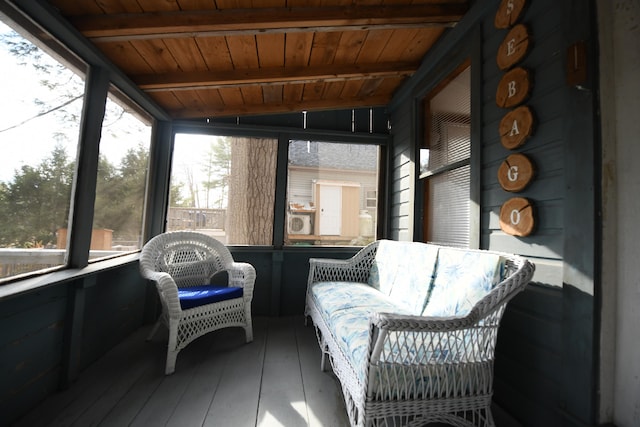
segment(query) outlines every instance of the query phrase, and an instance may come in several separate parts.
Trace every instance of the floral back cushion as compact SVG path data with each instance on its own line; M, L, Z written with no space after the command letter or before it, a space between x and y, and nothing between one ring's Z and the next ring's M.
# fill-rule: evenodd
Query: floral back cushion
M377 249L376 258L370 274L369 285L379 290L384 294L389 296L393 302L416 315L420 315L428 299L432 285L433 277L438 251L438 246L415 242L403 242L388 240L381 240Z
M437 261L437 270L429 300L422 314L426 316L445 317L461 317L467 315L477 302L490 292L500 281L503 274L504 264L504 259L496 254L469 251L452 248L440 248Z

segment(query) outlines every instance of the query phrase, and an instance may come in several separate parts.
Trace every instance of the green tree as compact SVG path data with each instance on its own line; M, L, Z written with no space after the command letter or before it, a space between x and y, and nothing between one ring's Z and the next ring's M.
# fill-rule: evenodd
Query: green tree
M114 230L114 238L126 240L137 240L141 231L140 227L142 220L146 176L148 165L148 150L140 143L136 148L129 149L121 160L120 165L116 168L105 159L101 157L99 168L95 208L94 228L105 228Z
M50 246L56 244L56 231L67 226L69 207L68 202L73 179L74 163L69 161L67 154L64 148L58 145L54 149L50 156L46 158L37 166L24 165L16 171L13 180L3 186L0 211L5 219L5 226L0 231L0 243L6 247L19 247Z
M188 204L190 199L183 197L182 193L184 186L184 182L175 182L171 180L170 194L169 196L170 206L177 207L190 206L192 205Z

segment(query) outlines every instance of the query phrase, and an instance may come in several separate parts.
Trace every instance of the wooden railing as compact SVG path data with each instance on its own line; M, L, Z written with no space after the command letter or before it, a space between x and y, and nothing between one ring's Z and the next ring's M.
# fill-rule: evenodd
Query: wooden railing
M167 231L207 229L225 229L226 219L226 209L183 208L181 207L170 207L168 211L167 222Z
M45 249L41 248L35 249L9 248L0 248L0 278L4 278L60 266L65 264L66 249ZM106 257L123 253L123 250L91 250L88 258L93 259Z

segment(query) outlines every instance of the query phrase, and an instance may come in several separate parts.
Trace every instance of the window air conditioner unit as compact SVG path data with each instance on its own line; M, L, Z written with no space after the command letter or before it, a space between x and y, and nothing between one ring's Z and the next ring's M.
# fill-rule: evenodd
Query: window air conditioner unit
M288 230L289 234L311 234L311 217L308 215L294 214L290 214L288 222Z

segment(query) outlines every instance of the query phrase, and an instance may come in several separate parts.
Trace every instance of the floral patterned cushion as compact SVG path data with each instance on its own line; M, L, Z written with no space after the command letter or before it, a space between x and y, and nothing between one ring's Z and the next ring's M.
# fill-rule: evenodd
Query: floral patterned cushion
M377 312L394 312L402 314L410 314L405 311L396 307L391 303L382 299L375 301L370 301L368 305L363 305L347 309L339 310L333 313L329 319L329 329L332 330L343 352L350 360L351 364L356 370L359 377L363 380L366 373L366 365L367 359L366 354L369 336L369 320L372 313Z
M400 306L410 311L411 314L418 315L422 312L428 299L432 283L434 270L438 252L438 247L422 243L381 240L377 249L375 261L371 270L368 283L374 288L378 289L384 294L390 296L393 301Z
M429 300L422 314L426 316L451 317L461 317L466 315L480 299L484 297L502 278L504 266L504 259L498 255L451 248L440 248L437 261L437 271L432 290Z
M342 310L364 306L377 306L379 302L386 300L384 306L389 311L393 311L396 309L390 301L385 296L375 289L366 284L353 282L317 282L312 285L311 292L324 318L328 321L332 313Z
M374 378L373 390L379 390L388 397L400 398L407 397L397 395L399 389L415 394L418 390L425 387L423 383L425 375L421 370L416 371L410 362L426 358L437 364L452 363L460 359L459 350L463 348L460 342L463 338L460 333L454 333L440 337L439 342L416 342L415 339L423 339L425 335L390 331L385 341L381 356L382 360L394 361L393 365L385 366L381 366ZM372 312L387 312L394 307L390 307L383 301L379 301L368 306L353 307L349 309L338 310L332 314L329 320L329 327L333 332L341 349L350 361L360 379L364 381L367 371L367 351L369 336L369 320ZM400 314L409 314L396 308L396 312ZM408 387L408 382L414 383L412 387ZM393 366L393 372L388 370ZM404 379L399 382L400 377Z

